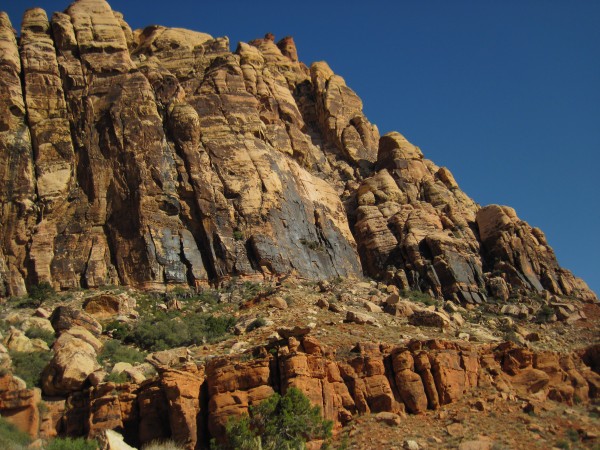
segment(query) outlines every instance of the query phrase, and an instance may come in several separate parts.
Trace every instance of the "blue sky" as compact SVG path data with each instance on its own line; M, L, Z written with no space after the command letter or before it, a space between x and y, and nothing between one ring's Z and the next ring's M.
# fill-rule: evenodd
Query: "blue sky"
M300 59L307 63L325 59L362 98L367 116L383 132L399 130L437 164L449 167L463 190L481 204L499 203L513 206L521 218L544 231L561 264L582 278L600 294L600 90L600 1L517 0L337 1L272 2L172 0L168 2L113 0L110 6L124 14L132 29L154 24L188 28L230 38L233 50L238 41L247 41L271 31L278 38L294 35ZM24 9L38 5L50 12L67 8L69 1L14 0L0 7L8 12L17 29Z

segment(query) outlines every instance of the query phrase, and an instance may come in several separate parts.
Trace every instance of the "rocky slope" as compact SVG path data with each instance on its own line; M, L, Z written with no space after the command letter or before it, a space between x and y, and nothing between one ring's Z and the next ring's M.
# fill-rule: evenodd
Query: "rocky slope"
M576 436L583 444L594 443L600 385L598 347L599 304L587 284L560 266L542 231L520 220L512 208L495 205L480 207L461 190L449 170L426 159L420 150L395 131L382 136L363 114L361 100L325 62L303 65L291 36L277 42L271 33L231 50L228 40L189 30L153 26L134 31L104 0L77 0L64 12L49 16L39 8L27 10L18 34L5 13L0 13L0 396L0 414L34 437L49 439L59 434L107 439L106 430L117 430L131 446L170 437L188 449L204 448L212 437L222 439L225 422L274 393L298 386L334 423L338 439L348 434L357 448L392 448L412 430L437 430L445 439L419 440L417 447L457 448L464 433L486 448L505 442L516 448L535 431L538 448L548 448L570 429L558 412L567 405L583 422ZM510 422L517 414L537 416L536 428L513 436L498 430L496 416ZM31 387L18 377L23 361L43 361ZM483 440L458 429L475 410L481 413L474 423L489 435ZM222 327L213 335L199 333L203 319ZM541 428L543 413L554 429ZM127 349L140 359L130 365ZM144 338L134 336L145 325Z
M318 285L290 281L247 296L242 285L218 294L221 303L207 304L207 295L198 298L172 297L165 303L135 291L82 291L75 297L57 297L45 300L46 309L29 310L6 303L2 321L6 324L0 354L4 375L0 379L0 414L34 437L50 439L58 434L102 438L107 430L118 430L128 444L138 447L153 440L171 438L187 449L205 448L212 437L222 440L225 423L276 392L283 393L292 386L302 390L334 425L338 436L359 428L370 416L384 427L378 438L394 433L403 439L411 434L400 426L413 422L412 436L429 437L426 427L446 429L446 415L467 407L467 416L482 422L480 430L499 445L513 440L494 429L495 414L518 413L550 414L566 406L589 421L582 424L582 442L594 443L597 420L592 411L600 396L598 345L588 345L596 340L600 309L597 303L576 302L562 307L548 301L557 310L556 318L537 323L523 311L481 315L479 308L465 309L450 302L428 305L398 296L394 285L350 281ZM131 326L148 315L154 328L161 328L161 321L179 321L208 309L218 316L236 316L235 336L225 335L223 341L148 353L144 363L128 364L115 358L109 363L98 356L114 341L119 326ZM32 357L49 349L32 336L31 329L53 329L52 357L39 376L41 389L29 387L14 374L10 359L24 353ZM450 432L442 431L440 440L428 443L431 448L448 448L470 430L456 431L457 424L451 420ZM558 320L560 309L568 306L577 312ZM360 448L373 448L362 438L350 440ZM541 449L557 440L549 435L539 442ZM244 295L249 301L240 305L237 295ZM556 431L566 432L569 428L562 424ZM171 310L171 316L161 315L160 310ZM121 379L111 378L107 373L123 375ZM269 318L255 326L257 317Z
M134 31L104 0L79 0L49 20L41 8L26 11L18 39L6 14L0 15L0 103L1 201L0 296L21 296L32 286L46 281L59 290L115 285L160 289L170 285L201 285L233 276L266 277L291 274L310 279L367 275L457 301L478 303L490 296L505 298L544 289L555 294L595 298L584 282L560 267L542 232L527 225L510 208L495 206L481 208L460 190L450 172L425 159L419 149L394 132L380 138L377 128L363 115L361 99L322 61L308 67L300 62L292 37L276 42L271 34L230 51L228 39L187 30L153 26Z

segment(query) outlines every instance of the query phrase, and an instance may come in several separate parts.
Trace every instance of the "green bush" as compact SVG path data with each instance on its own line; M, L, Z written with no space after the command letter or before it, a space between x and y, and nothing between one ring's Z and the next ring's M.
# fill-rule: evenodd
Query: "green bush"
M101 363L110 362L108 363L124 362L134 364L143 362L145 358L145 353L141 352L137 349L125 346L118 340L113 339L106 342L102 350L98 356L98 361Z
M125 342L132 342L141 348L151 351L159 351L182 346L189 341L189 330L179 321L171 319L167 314L158 314L155 318L149 317L143 319L136 324L131 331L125 338Z
M25 331L26 336L31 339L40 339L47 343L49 347L51 346L56 339L55 333L46 329L38 327L32 327Z
M124 338L124 341L134 343L139 347L151 351L158 351L182 346L197 345L207 342L216 342L225 338L230 328L235 325L235 319L230 316L215 316L208 314L189 314L175 319L166 313L158 313L153 317L148 317L140 320Z
M541 323L545 323L549 321L554 315L555 313L553 308L547 305L543 305L538 311L536 315L536 321Z
M309 399L299 390L295 388L290 388L283 397L276 393L258 405L250 408L249 415L244 415L230 420L226 426L225 445L219 446L214 439L211 447L226 450L258 450L301 449L305 447L305 443L310 440L331 438L333 422L322 419L320 408L311 405Z
M267 323L266 319L262 317L258 317L247 326L246 331L249 332L262 327L266 325Z
M29 297L35 300L39 300L41 302L56 295L55 291L51 284L47 282L41 282L40 284L34 285L29 288Z
M123 372L119 373L112 373L108 374L104 380L106 382L112 382L118 384L122 384L128 382L128 375Z
M47 450L98 450L98 443L94 440L88 440L84 438L55 438L49 442L45 448Z
M241 286L241 295L244 300L249 300L254 298L258 296L263 290L262 284L248 281L244 281Z
M49 352L45 351L46 352L34 352L30 353L22 352L9 352L13 365L13 373L26 382L28 388L37 387L41 387L41 381L40 379L42 371L51 359L53 355Z
M402 296L408 298L413 301L423 303L428 306L435 305L437 301L429 295L420 291L414 290L403 290L401 293Z
M30 286L28 289L28 296L23 298L16 299L17 302L15 306L18 308L38 308L43 302L56 296L56 293L53 287L47 282L42 282L38 284Z
M25 450L31 441L30 437L16 428L15 426L8 422L3 418L0 417L0 448L4 450Z
M110 331L114 339L122 340L129 334L131 330L131 326L126 323L115 320L108 323L103 327L105 331Z
M183 317L184 324L188 327L190 335L190 340L188 345L198 345L207 342L212 343L223 339L227 335L229 331L236 323L236 319L230 316L216 316L208 314L191 314Z

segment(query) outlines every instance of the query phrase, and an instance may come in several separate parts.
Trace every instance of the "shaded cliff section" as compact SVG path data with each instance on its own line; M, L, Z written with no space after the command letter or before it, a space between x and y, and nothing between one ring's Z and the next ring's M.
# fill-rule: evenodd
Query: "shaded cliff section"
M135 31L103 0L77 0L64 12L48 17L41 8L26 11L18 38L6 14L0 14L0 296L25 296L28 287L46 281L61 290L119 284L151 289L187 284L196 287L233 276L265 278L290 274L311 280L366 275L456 301L479 303L491 295L500 298L539 291L595 299L585 283L560 267L542 232L519 220L510 208L495 206L480 208L459 189L450 172L425 159L419 149L396 132L382 136L363 114L361 100L324 61L307 66L300 62L292 37L276 42L271 34L231 50L227 39L187 30L154 26Z

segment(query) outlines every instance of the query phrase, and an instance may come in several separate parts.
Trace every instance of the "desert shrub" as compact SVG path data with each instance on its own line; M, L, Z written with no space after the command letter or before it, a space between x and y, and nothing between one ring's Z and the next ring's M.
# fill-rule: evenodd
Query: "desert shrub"
M107 375L104 381L108 382L112 382L118 384L120 384L128 382L128 376L124 372L118 373L114 372L116 373L111 373Z
M547 305L543 305L538 311L536 315L536 321L541 323L545 323L549 321L555 313L553 308Z
M33 352L29 353L23 352L9 352L13 365L13 373L26 382L28 388L41 387L41 373L52 357L50 352L44 351L46 352Z
M267 323L266 319L262 317L258 317L247 326L246 331L249 332L262 327L266 325Z
M7 450L25 450L31 441L30 437L25 433L19 430L13 425L4 419L0 417L0 448Z
M182 346L197 345L208 342L215 342L225 338L229 330L235 323L235 319L230 316L214 316L210 314L190 314L175 319L166 313L158 313L157 316L145 318L138 322L128 334L124 337L124 341L134 343L139 347L151 351L158 351Z
M31 339L41 339L49 345L47 346L51 346L56 339L55 333L49 330L38 327L30 327L25 333L26 336Z
M248 281L245 281L241 286L241 295L244 300L248 300L254 298L260 294L263 290L261 284Z
M40 284L34 285L29 288L29 296L31 299L40 301L40 303L49 298L55 297L56 293L54 289L50 283L46 282L41 282Z
M208 314L190 314L183 318L184 324L188 327L190 335L190 340L188 345L198 345L205 342L213 343L222 339L227 335L230 329L234 326L236 322L235 318L228 316L216 316Z
M577 430L572 428L568 428L566 432L566 437L572 442L578 442L579 440L579 434Z
M98 443L94 440L90 440L83 438L55 438L49 442L45 448L47 450L98 450Z
M283 397L276 393L256 406L250 408L249 415L244 415L230 420L226 426L225 444L220 446L213 440L212 444L213 448L229 450L252 450L299 449L304 448L306 441L317 439L326 439L331 438L332 422L323 419L319 407L312 406L308 398L299 390L295 388L290 388Z
M15 299L16 302L15 307L20 308L38 308L43 302L56 296L56 293L53 287L47 282L42 282L38 284L30 286L28 289L28 295L29 296Z
M196 295L194 298L196 300L203 303L207 303L212 305L218 303L219 299L219 296L217 291L212 289L206 289Z
M325 247L317 241L304 239L305 238L300 238L300 243L305 246L312 250L317 251L324 251Z
M11 326L6 320L0 319L0 333L2 334L7 333L10 329Z
M171 319L167 314L158 314L157 317L148 317L141 320L134 326L130 333L126 336L125 341L134 343L139 347L151 351L156 351L183 346L189 339L189 330L180 321Z
M233 231L233 237L236 241L240 241L244 240L244 235L242 231L238 229L237 229Z
M139 351L139 350L124 345L118 340L113 339L106 342L102 350L98 356L98 360L100 363L109 362L109 363L124 362L132 364L143 362L145 358L145 353Z
M413 301L423 303L428 306L435 305L437 301L429 295L420 291L414 290L403 290L401 293L402 296L408 298Z
M122 340L130 333L131 329L131 325L120 321L114 320L104 325L104 331L110 332L113 338L120 340Z

